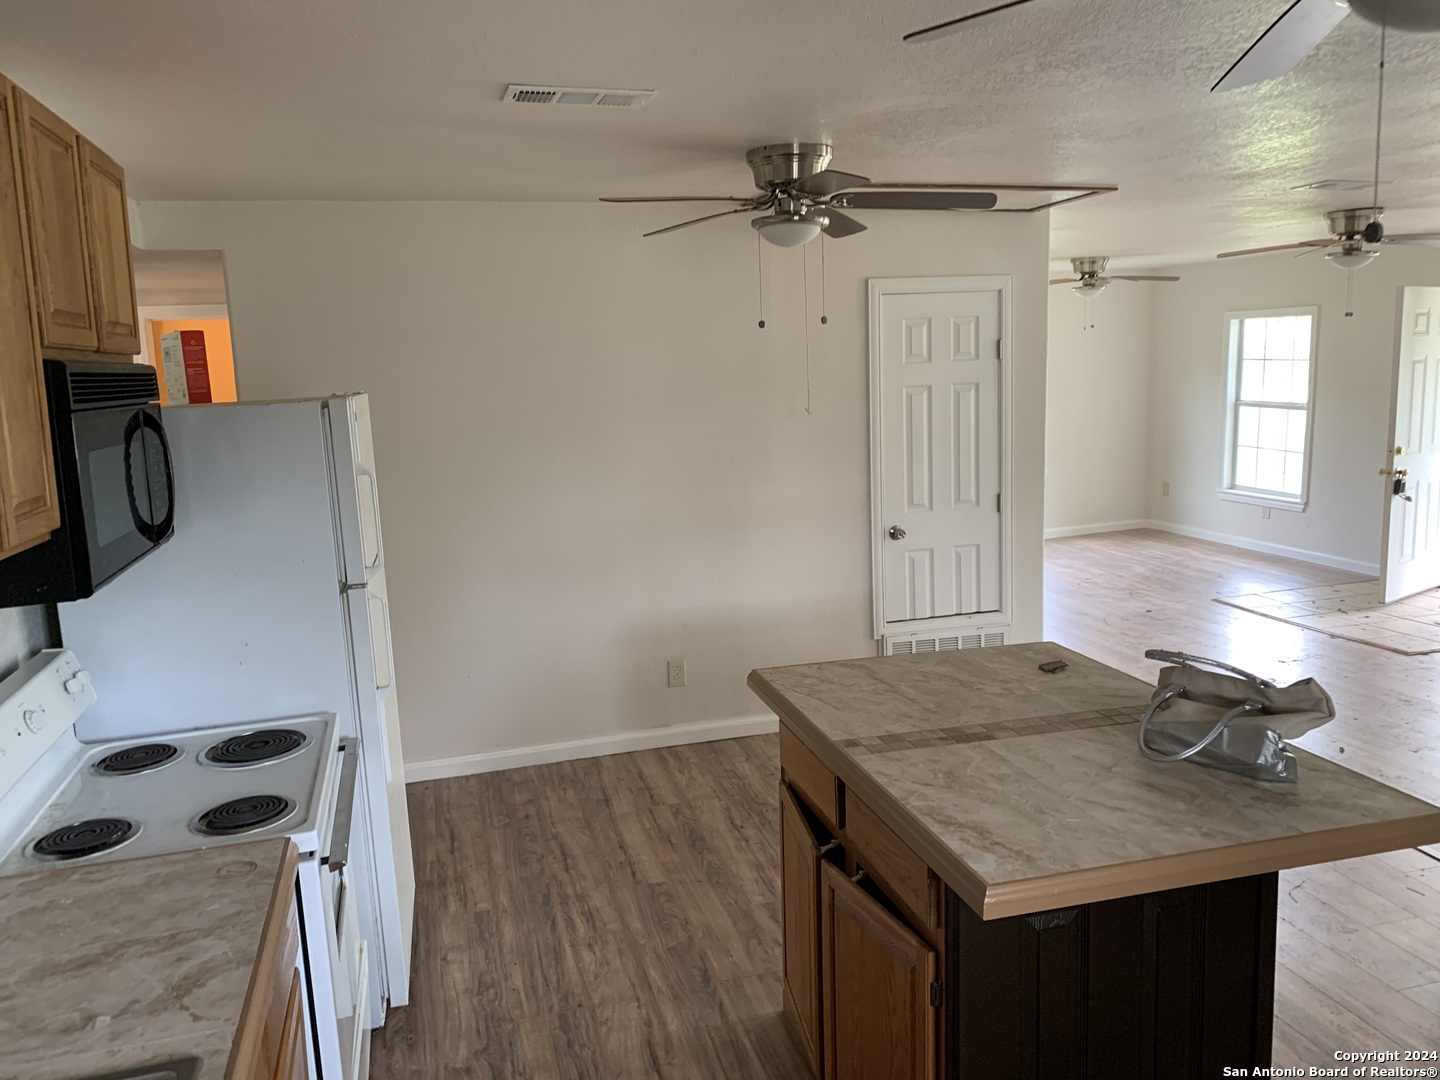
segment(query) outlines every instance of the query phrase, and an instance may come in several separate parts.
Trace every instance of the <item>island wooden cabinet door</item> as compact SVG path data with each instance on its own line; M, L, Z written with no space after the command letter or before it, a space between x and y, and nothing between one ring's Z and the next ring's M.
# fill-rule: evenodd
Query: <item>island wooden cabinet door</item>
M304 1021L304 1011L300 1000L301 982L299 971L295 970L292 976L276 1068L273 1076L275 1080L306 1080L309 1074Z
M115 162L82 136L80 143L84 195L88 229L95 318L100 352L129 355L140 353L140 335L131 257L124 172Z
M17 121L9 84L0 77L0 557L42 541L60 524L41 361L41 347L36 325L22 194Z
M779 787L782 879L783 982L786 1013L796 1030L811 1065L818 1076L822 1074L820 962L820 874L822 851L788 785L782 781Z
M824 1080L933 1080L936 1074L937 1007L932 1002L932 986L936 985L936 954L930 947L832 863L821 866L821 935L824 1054Z
M22 89L13 89L21 131L21 155L41 338L44 347L96 351L100 345L94 307L79 133Z

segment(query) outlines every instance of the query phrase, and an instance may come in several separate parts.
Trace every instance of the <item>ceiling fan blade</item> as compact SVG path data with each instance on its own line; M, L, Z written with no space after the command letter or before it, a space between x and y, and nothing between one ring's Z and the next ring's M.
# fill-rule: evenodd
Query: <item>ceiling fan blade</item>
M1336 0L1295 0L1277 20L1270 26L1222 76L1212 88L1212 92L1230 90L1276 78L1289 72L1315 48L1349 13L1349 5Z
M823 230L824 234L832 239L839 239L865 231L868 227L851 217L833 209L827 208L823 212L829 219L829 223Z
M849 188L862 187L870 183L870 178L837 170L827 169L802 179L793 185L793 190L813 196L826 197Z
M848 209L972 210L989 210L997 204L998 198L994 192L964 191L860 191L843 195L843 205Z
M1383 238L1382 243L1431 243L1440 242L1440 233L1418 233L1416 234L1388 234Z
M746 203L753 203L753 198L747 197L697 196L690 197L678 196L663 196L661 197L601 197L598 201L610 203L649 203L672 202L695 202L712 201Z
M1063 284L1075 284L1080 280L1073 277L1065 277L1067 278L1050 279L1049 283L1051 286Z
M1314 240L1218 253L1217 258L1225 258L1301 248L1324 247L1339 243L1338 239Z
M660 235L718 218L740 213L751 212L751 207L738 207L686 221L670 226L642 234L645 237Z
M914 43L931 41L955 33L967 23L977 19L1028 3L1031 0L1009 0L1009 2L1000 4L906 34L902 38L903 42Z
M1181 278L1177 276L1128 275L1111 275L1111 280L1119 280L1143 282L1145 281L1162 282L1178 282Z

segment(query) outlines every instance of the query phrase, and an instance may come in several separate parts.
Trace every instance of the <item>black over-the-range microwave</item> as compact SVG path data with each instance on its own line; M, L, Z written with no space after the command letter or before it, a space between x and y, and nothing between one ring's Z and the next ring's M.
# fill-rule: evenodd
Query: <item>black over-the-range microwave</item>
M49 540L0 562L0 608L85 599L110 580L173 535L175 490L172 460L162 421L156 370L147 365L112 362L75 362L46 359L44 371L62 524Z

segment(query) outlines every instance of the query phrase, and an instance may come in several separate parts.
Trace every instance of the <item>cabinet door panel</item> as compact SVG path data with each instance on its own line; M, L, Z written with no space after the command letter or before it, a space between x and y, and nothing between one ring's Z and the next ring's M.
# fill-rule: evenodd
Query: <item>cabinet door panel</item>
M283 1035L274 1076L275 1080L306 1080L309 1074L304 1021L304 1011L301 999L301 984L299 971L295 971L291 980Z
M80 138L86 212L89 228L92 282L99 344L101 352L132 355L141 351L129 235L124 172L115 162L87 140Z
M823 1014L825 1080L933 1080L936 1069L936 1017L929 991L935 980L936 952L833 864L821 866Z
M33 305L29 254L23 212L17 126L9 84L0 78L0 553L11 552L45 539L60 523L41 363L40 344Z
M790 788L782 781L779 787L782 864L783 975L786 1010L799 1034L811 1066L820 1074L821 1066L820 920L819 915L821 850Z
M17 87L14 95L21 129L21 155L42 343L47 347L96 351L99 341L94 310L80 154L80 140L73 128Z

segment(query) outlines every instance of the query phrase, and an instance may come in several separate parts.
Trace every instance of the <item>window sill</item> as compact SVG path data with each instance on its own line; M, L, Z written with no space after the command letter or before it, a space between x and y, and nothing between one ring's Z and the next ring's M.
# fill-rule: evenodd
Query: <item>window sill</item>
M1308 505L1308 500L1232 489L1220 489L1217 494L1223 500L1267 507L1295 512L1304 512Z

